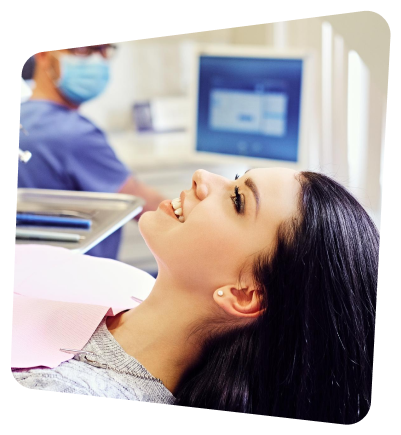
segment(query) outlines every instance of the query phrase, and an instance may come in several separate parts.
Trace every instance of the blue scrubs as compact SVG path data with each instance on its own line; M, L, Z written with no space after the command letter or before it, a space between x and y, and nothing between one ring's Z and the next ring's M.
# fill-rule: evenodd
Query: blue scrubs
M28 134L20 133L20 149L32 152L32 157L28 163L19 163L18 176L18 188L35 188L116 193L123 185L131 173L128 169L117 157L107 142L104 133L90 121L81 115L77 111L56 103L44 100L31 100L21 104L21 124ZM88 252L89 255L116 259L121 236L121 228Z

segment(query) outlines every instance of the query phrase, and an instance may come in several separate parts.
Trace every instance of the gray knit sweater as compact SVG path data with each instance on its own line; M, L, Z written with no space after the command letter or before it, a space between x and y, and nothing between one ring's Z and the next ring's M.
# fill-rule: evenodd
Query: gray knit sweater
M175 399L171 392L163 385L161 381L152 376L136 359L126 353L114 338L107 328L105 320L103 320L98 327L88 342L82 350L91 353L82 353L52 369L48 368L12 369L15 379L22 385L29 388L54 391L132 400L170 404L174 403Z

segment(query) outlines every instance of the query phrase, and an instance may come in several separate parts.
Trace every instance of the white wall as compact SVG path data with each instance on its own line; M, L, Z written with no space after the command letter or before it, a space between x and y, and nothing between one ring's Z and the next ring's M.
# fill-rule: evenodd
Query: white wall
M179 95L186 95L188 91L189 71L191 59L191 49L193 42L231 43L231 29L198 33L193 34L119 43L117 53L112 62L112 80L107 89L100 97L83 105L81 111L106 131L113 131L133 128L132 113L132 106L134 102L162 96Z

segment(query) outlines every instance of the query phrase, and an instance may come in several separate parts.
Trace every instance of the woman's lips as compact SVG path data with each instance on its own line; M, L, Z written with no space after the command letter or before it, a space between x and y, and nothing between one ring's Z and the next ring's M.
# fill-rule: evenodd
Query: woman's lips
M164 200L159 204L159 208L164 212L178 221L178 219L174 212L171 204L171 200Z

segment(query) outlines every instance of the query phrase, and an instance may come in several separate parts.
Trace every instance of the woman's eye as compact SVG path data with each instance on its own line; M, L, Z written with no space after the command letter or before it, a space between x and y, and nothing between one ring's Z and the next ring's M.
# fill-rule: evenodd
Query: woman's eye
M240 176L238 173L235 175L235 180L237 180Z
M235 186L234 193L231 197L232 200L237 213L241 215L244 211L244 202L243 195L239 193L239 189L238 186Z

